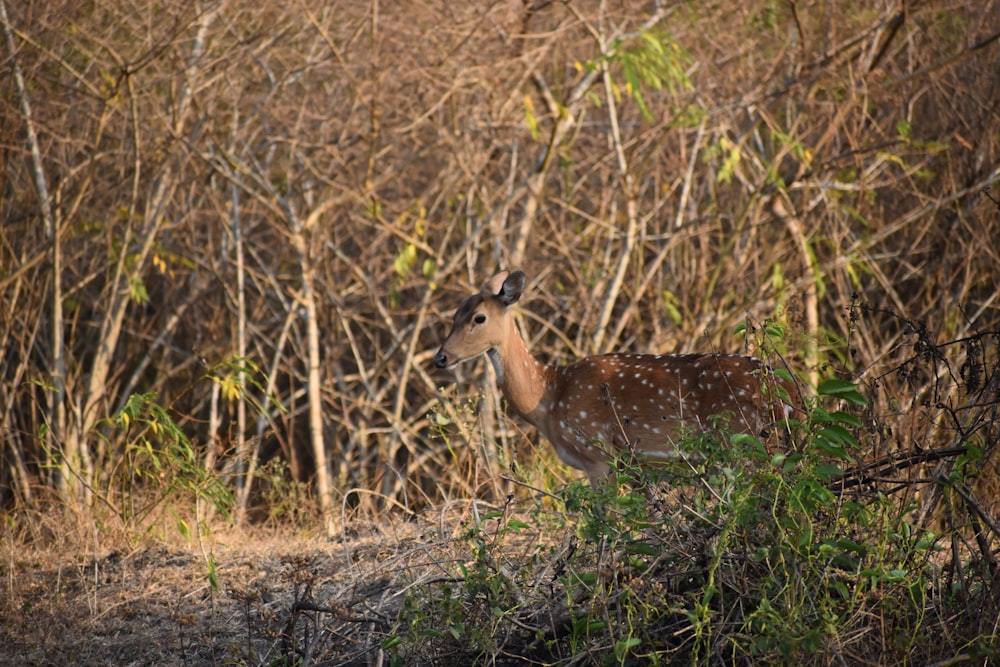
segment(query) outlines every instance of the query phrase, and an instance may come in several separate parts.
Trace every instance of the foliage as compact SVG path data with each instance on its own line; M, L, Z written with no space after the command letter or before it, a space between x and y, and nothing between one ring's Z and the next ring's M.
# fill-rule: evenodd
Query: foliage
M989 646L991 635L964 634L942 641L943 608L955 609L960 599L948 593L938 536L913 524L891 494L844 490L845 466L855 464L862 445L855 439L867 401L855 383L830 378L821 383L802 420L787 423L794 453L768 451L758 439L719 432L688 437L676 465L651 466L626 458L617 462L618 482L595 489L575 481L560 493L564 509L563 543L521 541L522 534L539 535L547 529L512 515L509 507L485 515L463 533L470 560L456 564L453 576L411 589L397 623L406 633L390 633L385 645L401 663L455 650L473 664L489 664L506 658L564 664L688 664L743 663L855 664L859 656L879 654L879 664L897 664Z
M135 532L157 508L176 503L187 505L193 500L208 502L218 512L228 519L234 504L233 494L219 476L206 469L193 444L164 407L157 402L156 394L138 394L130 397L114 422L115 429L108 432L107 438L117 438L121 429L126 444L121 460L109 471L107 493L101 497L105 504L113 509L130 534ZM185 520L177 517L177 527L184 539L191 539L190 528Z

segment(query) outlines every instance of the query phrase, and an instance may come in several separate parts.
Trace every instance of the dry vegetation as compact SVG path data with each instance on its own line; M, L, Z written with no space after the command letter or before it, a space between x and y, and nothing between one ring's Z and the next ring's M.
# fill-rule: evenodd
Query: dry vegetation
M677 2L325 2L0 0L0 354L1 662L15 664L606 664L805 662L816 664L993 663L997 660L1000 416L1000 5L996 2ZM523 314L530 345L554 363L598 351L751 350L787 367L818 394L787 458L769 458L752 442L715 449L698 470L658 470L677 491L650 504L637 493L591 494L517 423L505 419L485 363L439 373L429 362L459 298L499 267L523 268L532 278ZM623 460L624 490L655 482Z

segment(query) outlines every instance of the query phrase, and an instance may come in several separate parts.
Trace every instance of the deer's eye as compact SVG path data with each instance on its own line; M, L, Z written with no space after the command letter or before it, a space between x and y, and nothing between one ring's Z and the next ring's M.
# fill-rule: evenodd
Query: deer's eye
M475 315L473 319L475 324L483 324L486 320L487 319L485 315L480 313L480 314Z

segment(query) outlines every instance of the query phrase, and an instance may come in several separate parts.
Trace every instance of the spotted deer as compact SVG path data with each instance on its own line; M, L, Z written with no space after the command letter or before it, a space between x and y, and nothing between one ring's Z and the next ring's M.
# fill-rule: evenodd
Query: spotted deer
M758 435L791 412L789 407L767 399L772 394L764 389L763 362L753 357L708 353L668 355L630 354L605 354L587 357L563 366L546 365L531 355L516 325L512 307L524 293L526 279L522 271L502 272L489 279L479 293L466 297L455 312L453 328L432 361L437 368L445 369L486 352L510 409L534 426L553 445L560 460L586 473L592 485L596 485L610 473L609 460L616 450L632 448L652 461L675 457L675 442L683 429L708 430L714 422L713 415L728 415L731 432Z

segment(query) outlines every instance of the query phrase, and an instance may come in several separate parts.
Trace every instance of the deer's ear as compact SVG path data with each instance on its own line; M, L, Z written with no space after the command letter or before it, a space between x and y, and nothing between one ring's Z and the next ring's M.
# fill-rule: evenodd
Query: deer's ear
M504 282L510 274L509 271L504 270L498 273L491 278L482 286L481 291L483 295L495 296L499 295L502 290Z
M498 293L499 298L504 306L509 306L519 300L523 292L526 281L525 275L522 271L518 270L506 277Z

